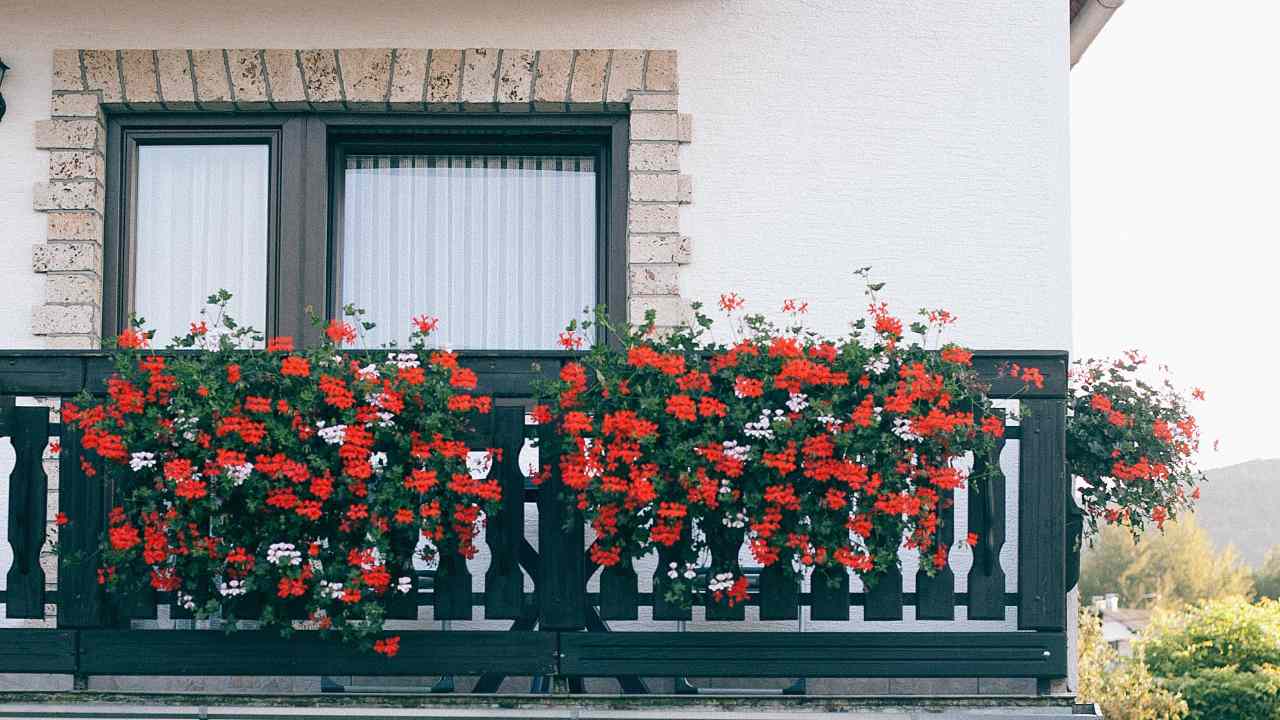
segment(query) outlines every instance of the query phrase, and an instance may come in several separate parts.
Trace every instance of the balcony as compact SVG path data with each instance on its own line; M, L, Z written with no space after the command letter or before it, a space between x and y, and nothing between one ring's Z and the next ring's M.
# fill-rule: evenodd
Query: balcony
M481 391L494 395L497 407L471 447L503 449L505 462L493 463L504 492L501 513L490 519L486 553L463 572L437 578L429 570L418 574L414 593L388 610L401 624L401 651L392 658L363 653L303 631L286 640L273 632L247 630L232 634L200 629L138 629L139 621L185 616L166 594L139 595L127 603L111 602L100 590L92 557L103 531L111 491L81 470L78 434L59 424L50 403L33 404L30 398L67 399L83 391L104 394L113 363L103 351L0 351L0 434L11 441L16 463L8 482L8 539L14 557L1 598L7 619L39 620L41 627L0 628L0 673L51 673L75 675L294 675L479 676L474 692L495 693L506 676L554 678L562 689L582 690L584 678L615 678L624 692L646 692L646 677L923 678L1035 678L1042 690L1067 674L1067 591L1074 585L1064 453L1066 353L1045 351L978 351L973 358L995 401L1019 412L993 455L973 461L1016 469L1016 478L970 487L944 519L949 533L963 527L981 538L976 548L953 552L950 564L935 575L892 573L866 592L854 578L852 591L838 599L754 573L745 611L731 618L659 607L643 576L639 593L624 597L597 590L598 569L585 553L585 529L557 502L558 477L532 486L515 461L530 443L558 443L548 427L526 426L525 411L535 377L554 377L570 353L462 352L462 364L477 372ZM72 521L60 531L57 581L47 578L39 560L46 537L50 480L44 460L50 439L58 439L56 507ZM1027 388L999 371L1012 363L1041 369L1047 381L1043 388ZM1005 520L1016 517L1016 534ZM1004 547L1016 538L1015 553Z

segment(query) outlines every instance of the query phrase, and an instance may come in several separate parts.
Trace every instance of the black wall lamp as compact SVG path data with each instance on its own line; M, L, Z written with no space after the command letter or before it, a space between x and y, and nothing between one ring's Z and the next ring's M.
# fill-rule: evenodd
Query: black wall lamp
M10 68L0 60L0 88L2 88L4 78L6 73ZM0 94L0 120L2 120L6 109L6 104L2 94Z

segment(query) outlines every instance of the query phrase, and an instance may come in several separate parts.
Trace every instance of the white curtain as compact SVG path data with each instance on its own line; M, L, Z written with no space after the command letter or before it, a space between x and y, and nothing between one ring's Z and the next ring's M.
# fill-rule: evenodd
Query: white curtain
M365 309L377 327L363 337L365 346L407 342L412 317L421 313L441 318L438 342L457 349L552 349L565 324L596 303L596 171L593 158L560 156L379 155L349 155L346 160L343 204L341 302Z
M265 329L267 295L269 146L265 145L145 145L138 148L137 190L134 249L135 269L132 309L156 331L155 344L160 347L175 335L183 335L198 317L207 297L220 288L234 293L229 312L240 324Z

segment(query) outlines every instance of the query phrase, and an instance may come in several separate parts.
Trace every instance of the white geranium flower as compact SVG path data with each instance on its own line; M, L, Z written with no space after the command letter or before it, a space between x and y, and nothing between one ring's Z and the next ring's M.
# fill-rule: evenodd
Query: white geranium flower
M132 470L136 472L140 471L145 468L149 468L154 467L156 463L154 457L154 453L140 451L132 453L129 464Z

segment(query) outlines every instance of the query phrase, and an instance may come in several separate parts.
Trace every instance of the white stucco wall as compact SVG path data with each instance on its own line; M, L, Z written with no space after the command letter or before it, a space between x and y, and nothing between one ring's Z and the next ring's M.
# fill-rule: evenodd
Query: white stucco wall
M32 211L32 184L46 175L46 154L32 147L33 122L48 116L51 52L54 47L641 47L678 49L682 110L695 116L695 142L682 150L682 170L695 180L694 204L682 210L682 231L693 238L693 258L680 277L685 297L713 300L726 289L742 293L758 309L772 309L790 295L813 300L812 323L835 332L865 301L849 269L872 264L900 310L946 305L962 318L957 337L982 347L1065 348L1069 346L1067 91L1067 20L1065 0L998 0L974 2L807 0L529 0L517 4L495 0L380 1L300 0L153 3L149 0L6 0L0 55L12 68L2 90L10 106L0 132L0 346L40 346L29 330L30 311L43 297L44 279L30 271L30 247L44 238L44 217Z

